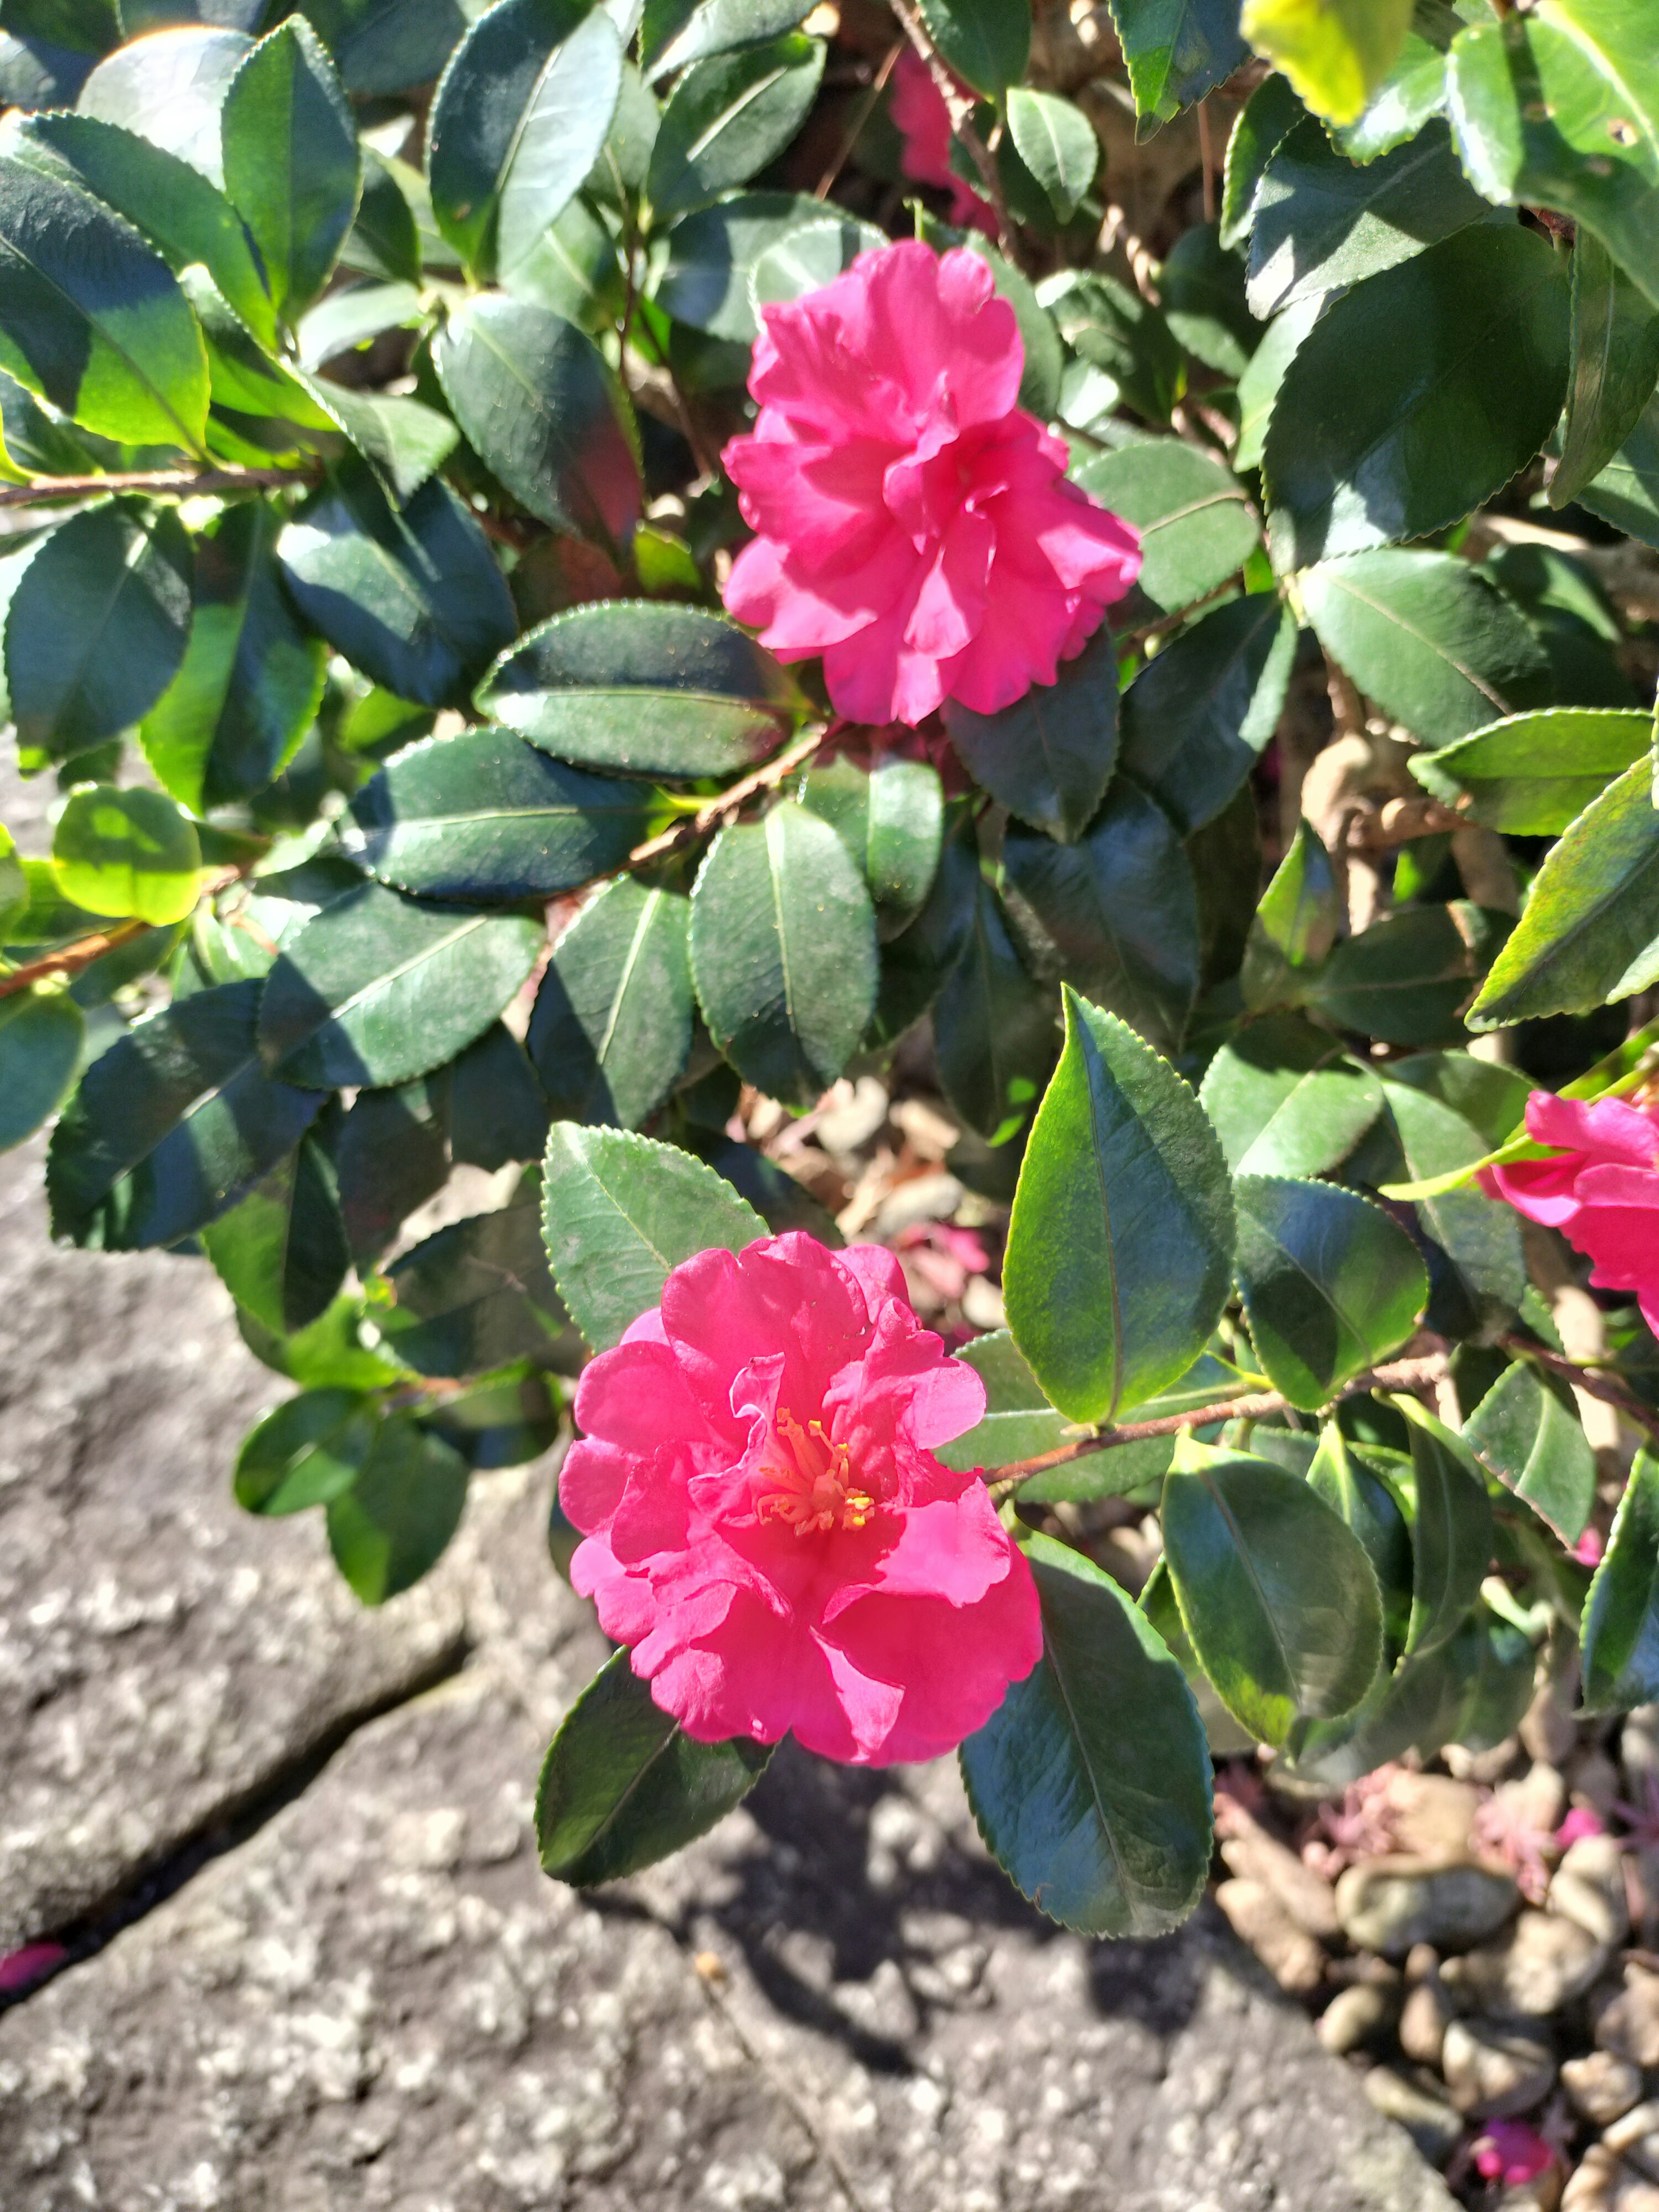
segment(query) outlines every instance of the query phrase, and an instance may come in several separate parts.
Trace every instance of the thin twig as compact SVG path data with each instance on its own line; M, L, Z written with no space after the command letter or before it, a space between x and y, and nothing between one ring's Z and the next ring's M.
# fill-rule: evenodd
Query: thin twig
M890 0L890 4L911 44L927 68L930 76L945 101L954 136L964 149L977 172L998 223L999 244L1005 256L1018 265L1018 247L996 162L972 125L975 100L959 90L956 80L934 48L921 19L907 0Z
M26 990L40 981L77 975L107 953L131 941L155 925L137 918L122 922L110 930L94 933L0 976L0 1000ZM220 871L203 882L202 895L210 895L240 880L247 868L233 866Z
M1206 224L1215 222L1217 214L1212 143L1207 109L1207 95L1198 102L1196 110L1201 161L1203 216Z
M1659 1412L1648 1406L1602 1370L1575 1362L1531 1340L1516 1334L1505 1334L1498 1340L1501 1346L1558 1372L1589 1395L1613 1406L1653 1437L1659 1437Z
M838 719L804 734L776 757L708 801L693 814L686 815L656 836L633 848L621 866L577 887L580 891L618 874L629 873L666 859L737 812L746 801L778 786L803 764L844 724Z
M315 479L316 468L297 471L274 469L212 469L200 471L155 471L38 478L26 485L0 487L0 508L17 508L124 492L143 492L181 496L306 485Z
M872 81L854 106L853 118L834 157L816 186L813 197L820 202L826 200L846 162L850 156L905 46L902 40L894 42Z

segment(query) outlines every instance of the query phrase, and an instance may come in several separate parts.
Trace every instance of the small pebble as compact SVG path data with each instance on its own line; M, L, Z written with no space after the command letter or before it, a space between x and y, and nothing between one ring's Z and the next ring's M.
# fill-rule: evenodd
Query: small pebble
M1629 1932L1629 1917L1624 1875L1624 1855L1618 1839L1609 1835L1586 1837L1569 1846L1551 1881L1547 1900L1550 1910L1575 1922L1598 1942L1611 1948L1624 1942Z
M1363 2087L1373 2108L1406 2129L1425 2159L1436 2166L1442 2166L1463 2137L1464 2124L1458 2113L1440 2099L1425 2092L1389 2067L1374 2067L1365 2075Z
M1402 2051L1408 2058L1437 2069L1441 2067L1444 2036L1451 2014L1450 2001L1437 1974L1423 1978L1409 1990L1400 2018L1398 2038Z
M1345 2055L1382 2036L1391 2024L1398 2008L1398 1993L1382 1984L1362 1981L1338 1991L1317 2021L1317 2033L1323 2047L1334 2055Z
M1605 2146L1651 2181L1659 2181L1659 2100L1639 2104L1605 2128L1603 2140Z
M1605 2050L1565 2060L1560 2068L1560 2081L1575 2111L1594 2125L1605 2128L1635 2106L1642 2096L1643 2077L1639 2068Z
M1595 2039L1597 2046L1643 2068L1659 2066L1659 1974L1631 1960L1625 1965L1622 1988L1595 2009Z
M1514 2116L1534 2110L1548 2094L1555 2081L1556 2064L1548 2044L1493 2021L1475 2019L1450 2021L1444 2032L1442 2068L1453 2103L1463 2112L1483 2118Z

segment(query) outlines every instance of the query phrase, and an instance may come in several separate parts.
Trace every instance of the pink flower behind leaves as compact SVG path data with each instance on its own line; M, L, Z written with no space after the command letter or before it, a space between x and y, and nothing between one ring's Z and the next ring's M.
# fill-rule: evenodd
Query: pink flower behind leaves
M1623 1099L1606 1098L1589 1104L1536 1091L1528 1102L1525 1128L1535 1141L1561 1148L1556 1158L1515 1163L1483 1170L1480 1181L1490 1194L1504 1198L1529 1219L1559 1229L1571 1243L1595 1261L1590 1280L1600 1288L1635 1292L1648 1327L1659 1334L1659 1115Z
M583 1437L568 1455L559 1485L563 1510L586 1537L572 1563L574 1587L594 1598L605 1632L633 1648L633 1668L697 1741L777 1741L791 1730L805 1747L835 1759L876 1765L937 1756L981 1727L1042 1654L1035 1583L976 1474L950 1473L931 1449L965 1432L983 1415L984 1385L915 1320L894 1256L870 1245L835 1252L796 1232L732 1254L706 1250L670 1273L661 1303L585 1370L575 1407Z
M1536 2179L1554 2162L1554 2153L1548 2142L1524 2121L1501 2118L1488 2122L1472 2147L1474 2166L1484 2180L1501 2182L1509 2186L1522 2186Z
M757 538L737 556L725 589L726 607L786 662L823 654L826 685L836 713L859 723L917 725L950 697L981 714L1007 707L1079 650L1140 570L1137 534L1066 481L1066 447L1016 404L1024 356L1014 315L979 255L963 248L939 256L912 240L870 251L836 280L791 303L765 307L749 384L761 408L753 434L733 439L722 457Z
M926 64L914 50L907 46L899 57L894 71L890 111L892 123L904 141L900 166L903 176L915 182L946 190L952 196L948 220L957 228L975 227L994 240L998 232L993 208L951 167L951 155L953 137L949 110Z

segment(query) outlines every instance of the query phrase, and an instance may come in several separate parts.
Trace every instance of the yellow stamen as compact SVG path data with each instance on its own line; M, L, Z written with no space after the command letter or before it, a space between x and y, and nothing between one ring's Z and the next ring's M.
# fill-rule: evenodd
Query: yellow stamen
M821 1421L814 1419L804 1428L791 1413L778 1415L772 1440L773 1452L760 1469L761 1480L768 1486L757 1495L756 1510L760 1519L778 1518L792 1525L797 1537L864 1527L877 1509L871 1495L854 1486L848 1445L830 1442Z

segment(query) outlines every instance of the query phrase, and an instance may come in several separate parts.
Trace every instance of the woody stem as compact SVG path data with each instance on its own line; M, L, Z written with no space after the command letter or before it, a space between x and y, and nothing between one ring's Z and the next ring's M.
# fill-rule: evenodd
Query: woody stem
M1018 250L1012 222L994 159L972 125L975 100L959 89L954 77L936 51L920 17L908 0L890 0L890 4L945 102L953 133L971 160L997 220L1000 247L1007 258L1018 264Z

